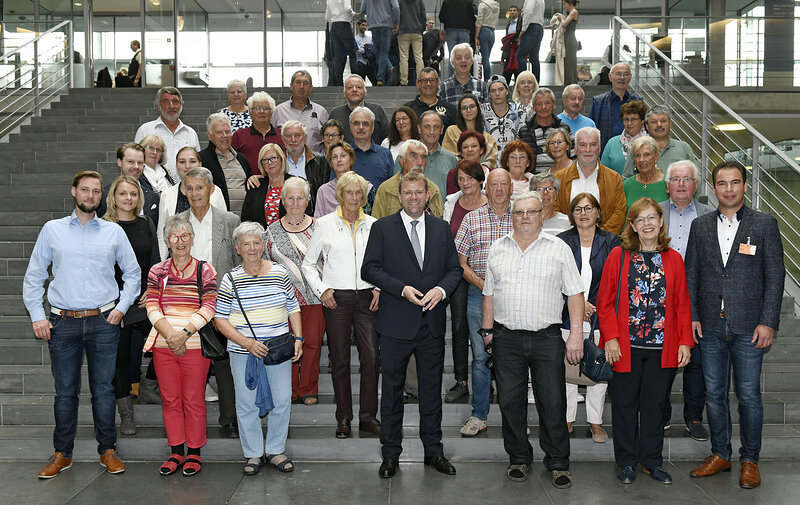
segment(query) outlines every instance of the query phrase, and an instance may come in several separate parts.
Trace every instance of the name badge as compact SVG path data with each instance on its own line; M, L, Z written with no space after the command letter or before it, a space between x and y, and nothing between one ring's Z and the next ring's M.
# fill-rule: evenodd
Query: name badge
M756 250L757 246L755 245L751 245L750 237L747 238L747 243L740 244L739 249L739 253L742 254L753 256L756 254Z

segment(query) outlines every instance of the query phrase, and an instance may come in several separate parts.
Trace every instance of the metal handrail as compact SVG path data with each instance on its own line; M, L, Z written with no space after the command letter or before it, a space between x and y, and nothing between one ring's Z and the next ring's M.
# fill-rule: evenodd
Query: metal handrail
M71 25L72 21L71 20L67 20L61 22L57 25L38 35L38 36L22 45L3 55L0 55L0 58L6 60L11 56L21 51L27 45L36 43L42 38L47 35L62 27Z

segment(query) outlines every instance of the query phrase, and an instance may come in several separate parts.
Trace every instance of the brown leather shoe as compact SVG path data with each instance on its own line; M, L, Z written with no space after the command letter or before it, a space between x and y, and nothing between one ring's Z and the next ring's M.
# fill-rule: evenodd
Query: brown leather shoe
M72 466L72 458L65 458L61 452L55 452L48 461L48 464L39 472L38 477L41 479L49 479L59 475L61 471L68 469Z
M351 437L351 424L349 420L345 418L338 421L337 424L337 428L335 434L337 439L343 439Z
M741 474L739 482L739 486L746 489L751 489L757 487L761 484L761 478L757 463L750 461L744 461L741 465Z
M125 466L114 449L109 449L100 457L100 464L106 468L109 473L116 474L121 473L125 471Z
M731 462L722 458L715 454L713 454L704 460L704 463L690 472L690 476L695 477L705 477L714 475L720 472L727 472L731 471Z

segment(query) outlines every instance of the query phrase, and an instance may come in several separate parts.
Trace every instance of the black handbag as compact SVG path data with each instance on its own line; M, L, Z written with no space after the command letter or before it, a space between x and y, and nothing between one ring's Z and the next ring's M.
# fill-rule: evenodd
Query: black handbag
M265 344L268 349L268 353L263 359L264 365L276 365L286 362L294 356L294 336L290 333L286 333L279 336L271 338ZM231 282L233 290L241 311L253 336L257 341L255 333L243 307L233 278L229 271L228 276Z
M228 358L227 346L228 339L220 332L216 328L211 321L197 330L200 336L202 356L212 360L222 360ZM197 284L199 300L202 306L202 271L205 261L199 260L197 271Z

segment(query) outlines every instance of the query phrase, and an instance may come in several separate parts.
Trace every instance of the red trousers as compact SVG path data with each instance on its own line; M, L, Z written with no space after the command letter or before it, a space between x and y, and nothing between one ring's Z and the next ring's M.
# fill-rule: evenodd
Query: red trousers
M301 322L304 340L302 358L292 366L292 398L318 394L319 365L320 361L322 337L325 331L325 322L321 304L301 306Z
M203 357L200 349L187 350L184 356L177 356L170 349L153 347L153 360L159 381L162 403L162 412L168 444L174 446L186 443L189 448L201 448L207 443L206 428L206 408L204 396L207 375L209 370L210 360Z

